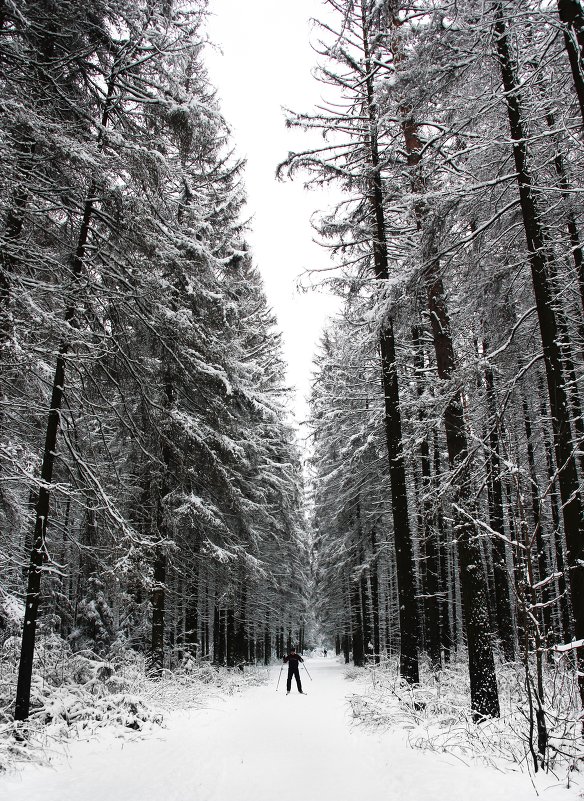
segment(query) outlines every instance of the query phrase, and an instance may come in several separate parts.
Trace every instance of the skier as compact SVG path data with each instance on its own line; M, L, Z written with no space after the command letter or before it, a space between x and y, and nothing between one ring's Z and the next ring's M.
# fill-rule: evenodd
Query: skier
M296 653L296 649L292 647L289 654L283 657L284 663L288 663L287 690L287 695L290 694L292 678L294 676L296 680L297 687L300 694L304 694L302 688L299 672L299 663L304 661L300 655Z
M328 649L324 648L323 652L324 654L325 659L327 656L327 650Z

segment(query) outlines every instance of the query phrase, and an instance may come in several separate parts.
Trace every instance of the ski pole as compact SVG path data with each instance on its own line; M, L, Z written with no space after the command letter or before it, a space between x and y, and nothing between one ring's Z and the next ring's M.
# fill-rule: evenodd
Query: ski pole
M283 668L283 665L282 665L279 676L277 684L276 693L278 690L279 684Z
M312 678L308 670L307 669L305 664L304 661L302 663L306 671L309 676L309 677L312 682Z

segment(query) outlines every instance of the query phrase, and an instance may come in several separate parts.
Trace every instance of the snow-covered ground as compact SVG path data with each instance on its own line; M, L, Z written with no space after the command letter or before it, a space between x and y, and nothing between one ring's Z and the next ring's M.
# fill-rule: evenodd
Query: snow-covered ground
M95 740L70 743L67 757L56 755L52 768L27 766L21 773L0 778L0 798L16 801L293 801L354 801L359 798L372 801L531 801L538 796L527 774L502 773L490 768L463 765L452 756L423 753L408 747L405 733L372 732L352 724L346 697L356 691L355 683L344 680L344 667L335 660L322 658L306 661L313 680L300 668L307 696L298 695L294 685L289 696L285 694L285 669L277 694L275 690L280 667L272 668L269 685L250 688L241 694L210 702L206 709L172 713L166 717L166 725L147 739L118 739L112 730L101 731ZM568 801L578 796L576 790L568 791L550 776L538 775L535 780L541 798L551 801Z

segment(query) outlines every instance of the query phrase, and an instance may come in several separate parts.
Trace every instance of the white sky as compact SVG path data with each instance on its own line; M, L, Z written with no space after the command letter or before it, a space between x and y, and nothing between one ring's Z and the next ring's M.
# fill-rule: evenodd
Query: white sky
M307 112L320 102L322 86L310 75L318 57L310 45L311 28L309 18L323 15L322 0L209 0L210 19L208 29L211 40L220 46L223 53L208 51L207 62L211 80L217 88L223 112L232 130L237 153L247 159L246 184L248 199L247 213L254 218L248 240L252 248L255 262L263 275L268 301L275 312L284 337L284 354L288 364L288 381L297 391L295 409L299 423L306 414L305 398L309 390L313 355L326 319L339 306L336 299L321 292L297 293L297 279L306 268L331 266L327 251L312 241L314 233L310 225L310 216L317 209L330 206L330 199L322 192L304 190L302 177L282 183L275 180L275 167L292 151L304 150L323 141L301 131L286 129L282 107Z

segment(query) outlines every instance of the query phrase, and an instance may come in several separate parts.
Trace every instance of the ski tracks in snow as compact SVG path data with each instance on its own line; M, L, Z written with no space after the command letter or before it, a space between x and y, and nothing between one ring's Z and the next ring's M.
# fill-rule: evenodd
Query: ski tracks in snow
M372 732L352 724L346 699L356 688L344 679L344 667L334 660L320 658L307 662L313 682L302 668L301 677L307 696L298 695L294 683L290 696L286 696L284 669L278 693L275 689L280 667L272 668L270 683L224 700L214 700L209 708L168 714L165 727L148 739L123 740L106 731L97 740L71 743L68 759L58 758L53 769L28 767L18 775L0 778L0 798L15 801L300 801L490 801L533 801L537 796L528 776L520 774L504 774L488 768L464 766L450 756L422 753L407 746L405 733ZM546 801L567 801L574 796L561 787L550 787L554 777L542 776L538 788Z

